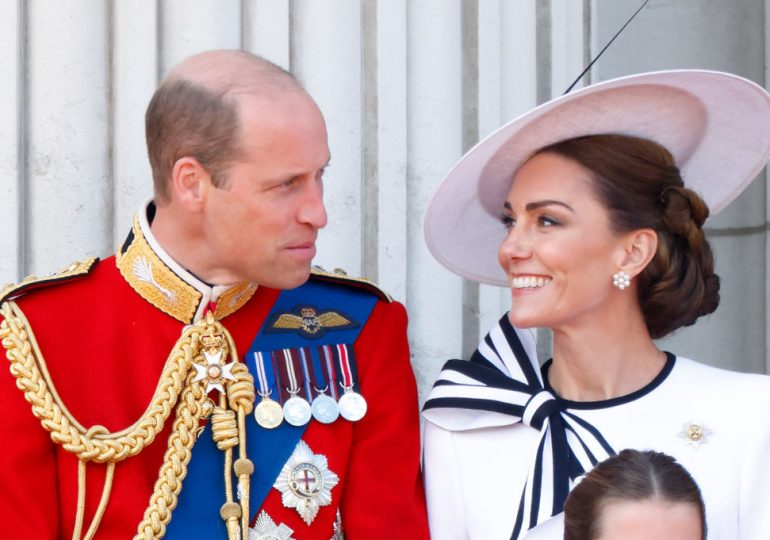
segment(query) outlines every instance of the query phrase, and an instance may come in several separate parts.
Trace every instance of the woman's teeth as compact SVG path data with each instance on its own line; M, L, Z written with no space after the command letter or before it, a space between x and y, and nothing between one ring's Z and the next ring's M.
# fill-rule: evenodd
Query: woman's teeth
M516 277L512 278L512 284L513 288L517 289L534 288L538 288L542 287L550 281L550 278L539 277L533 276L525 276L523 277Z

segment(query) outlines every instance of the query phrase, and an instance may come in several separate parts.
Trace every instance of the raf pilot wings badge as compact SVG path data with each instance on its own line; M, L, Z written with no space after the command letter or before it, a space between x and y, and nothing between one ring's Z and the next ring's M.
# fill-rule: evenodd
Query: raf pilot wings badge
M360 326L353 318L336 311L322 311L314 306L306 305L298 305L289 313L278 313L272 316L265 328L264 333L295 332L306 338L317 339L323 336L327 331L342 330L356 328Z

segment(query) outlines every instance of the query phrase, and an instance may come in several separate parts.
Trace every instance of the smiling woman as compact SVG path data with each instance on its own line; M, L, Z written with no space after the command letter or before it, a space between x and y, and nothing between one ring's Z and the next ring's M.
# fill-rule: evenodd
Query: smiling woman
M670 454L689 469L702 488L712 537L737 539L770 538L770 487L760 479L764 458L770 451L770 428L754 425L745 410L770 410L770 377L725 372L658 349L654 341L716 310L720 298L711 249L702 228L711 208L716 213L734 199L758 173L770 155L770 95L753 83L727 74L701 71L673 71L639 75L598 84L546 103L503 127L463 157L436 192L426 216L426 241L437 260L465 278L510 287L512 308L489 333L469 361L449 360L425 404L425 473L432 535L440 539L562 538L561 511L575 480L601 461L625 449L650 448ZM531 328L546 327L553 331L553 358L539 366Z

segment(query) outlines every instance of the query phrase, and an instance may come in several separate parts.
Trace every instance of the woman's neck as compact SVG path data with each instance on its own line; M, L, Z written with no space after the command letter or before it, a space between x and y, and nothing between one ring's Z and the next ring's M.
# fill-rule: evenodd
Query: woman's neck
M580 328L554 329L553 362L547 375L551 386L562 398L575 401L597 401L610 399L629 394L649 384L662 371L667 357L655 346L640 316L637 321L634 316L608 321L602 325L594 324Z

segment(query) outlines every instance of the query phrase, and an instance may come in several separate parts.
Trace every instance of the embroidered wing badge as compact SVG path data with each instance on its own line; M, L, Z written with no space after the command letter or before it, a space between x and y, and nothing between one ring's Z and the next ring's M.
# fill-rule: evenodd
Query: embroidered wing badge
M351 317L336 311L322 311L314 306L305 305L296 307L290 312L276 314L269 320L264 333L295 332L306 338L317 339L323 336L327 331L342 330L356 328L360 325Z

